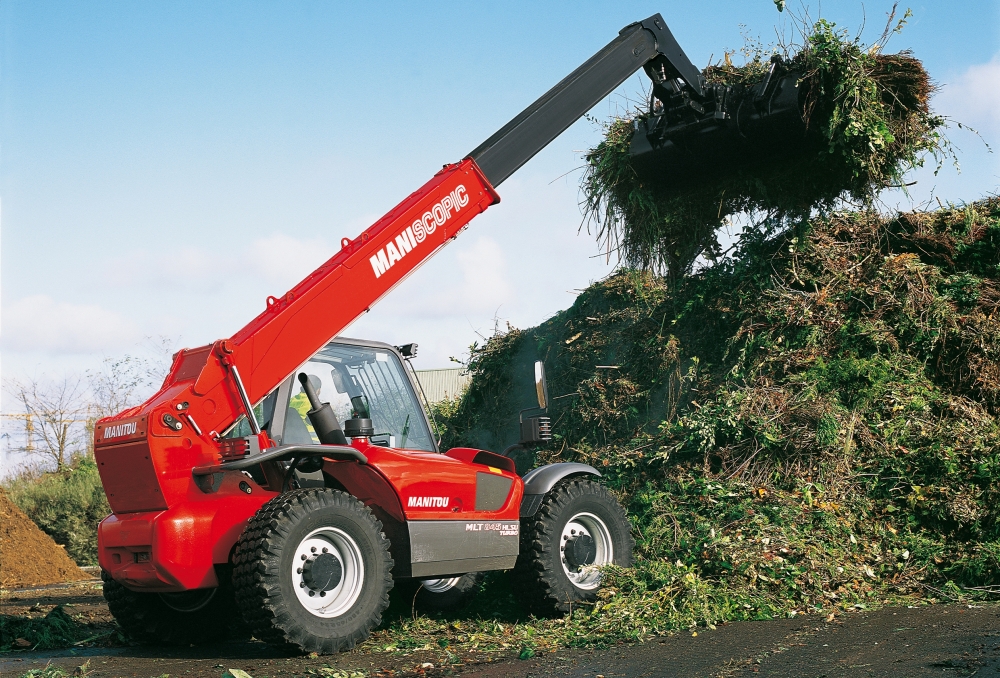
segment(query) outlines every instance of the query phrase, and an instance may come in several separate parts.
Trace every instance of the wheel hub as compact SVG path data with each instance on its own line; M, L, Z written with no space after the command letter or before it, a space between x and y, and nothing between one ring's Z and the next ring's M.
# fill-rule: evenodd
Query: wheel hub
M578 569L581 567L593 564L597 555L597 546L595 540L587 534L583 533L566 540L564 552L567 564L573 569Z
M600 585L601 577L600 568L614 562L614 551L610 531L602 518L590 512L581 512L572 516L563 528L560 540L560 561L564 572L572 584L579 589L588 590L596 589Z
M324 552L306 561L303 567L302 577L307 586L314 591L329 591L334 589L340 582L343 576L343 566L338 558L324 548Z
M320 618L338 617L348 611L364 590L365 576L364 560L357 542L344 530L335 526L326 526L315 529L299 542L290 563L292 582L297 599L308 612Z

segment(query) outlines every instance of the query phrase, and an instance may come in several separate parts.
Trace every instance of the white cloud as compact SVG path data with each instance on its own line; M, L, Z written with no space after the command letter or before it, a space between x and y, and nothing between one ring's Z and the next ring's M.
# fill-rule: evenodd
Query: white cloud
M1000 53L989 62L971 66L954 81L943 84L940 93L935 97L934 106L937 111L953 118L957 121L978 128L980 132L1000 133Z
M493 316L501 306L511 301L514 295L508 276L508 269L504 251L495 240L487 236L481 236L476 240L451 246L452 250L440 256L419 271L417 279L394 291L379 304L390 316L430 319L454 318L463 319L469 316Z
M244 257L246 269L262 276L270 283L293 285L333 255L334 251L321 239L300 239L281 233L272 236L256 240L248 246Z
M32 295L4 306L0 339L4 350L31 352L45 351L60 354L80 354L115 350L132 344L140 338L137 326L120 314L97 305L79 305L56 301L45 295Z
M276 285L292 285L333 255L335 250L321 239L300 239L280 232L222 252L197 247L167 248L153 252L144 250L134 251L117 256L103 264L104 281L114 286L137 286L164 291L182 290L202 293L234 283L243 286L249 281L264 282Z

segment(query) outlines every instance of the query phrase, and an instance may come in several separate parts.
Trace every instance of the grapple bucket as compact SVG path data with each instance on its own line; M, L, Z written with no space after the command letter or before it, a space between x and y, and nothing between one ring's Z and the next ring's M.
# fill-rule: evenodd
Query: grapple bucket
M705 85L702 97L669 77L666 71L658 73L655 62L647 71L654 84L648 113L636 119L630 150L633 167L642 181L654 181L667 186L689 185L710 176L718 177L720 173L752 172L772 164L797 159L816 147L815 136L809 134L803 115L803 96L799 73L785 71L780 60L775 57L767 76L759 82L749 85Z

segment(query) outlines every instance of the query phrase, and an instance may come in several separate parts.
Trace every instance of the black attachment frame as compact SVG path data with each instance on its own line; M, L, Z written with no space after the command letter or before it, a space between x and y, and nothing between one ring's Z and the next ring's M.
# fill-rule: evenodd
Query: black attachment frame
M496 187L638 70L654 61L661 67L659 72L673 78L679 77L697 98L704 95L701 75L679 46L660 14L656 14L643 21L626 26L614 40L542 96L469 154L476 162L491 184Z

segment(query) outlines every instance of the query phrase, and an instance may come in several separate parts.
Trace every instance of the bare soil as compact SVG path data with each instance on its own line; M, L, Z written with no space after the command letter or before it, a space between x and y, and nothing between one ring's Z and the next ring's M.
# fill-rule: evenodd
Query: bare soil
M564 676L598 678L649 676L743 678L758 676L798 678L882 676L891 677L1000 675L1000 605L973 606L953 604L861 611L833 618L809 616L773 621L736 623L654 639L642 644L604 649L566 649L525 659L477 654L453 657L450 662L439 652L371 654L362 650L329 657L286 656L255 640L199 647L85 647L49 652L13 652L0 656L0 675L15 677L50 663L71 672L88 661L88 676L95 678L127 676L154 677L162 676L219 678L229 667L244 670L254 678L329 675L337 671L361 671L370 676L458 675L485 678L526 678ZM57 587L9 592L2 597L3 615L42 617L58 604L75 618L99 628L115 629L97 582L85 582Z
M10 589L45 585L70 581L90 579L91 575L84 573L67 555L65 549L46 534L11 501L4 492L0 489L0 588Z

